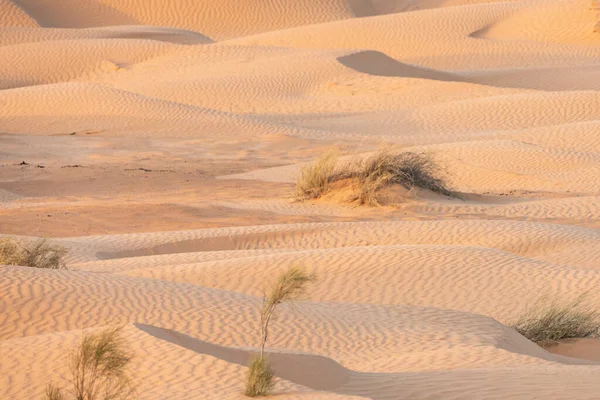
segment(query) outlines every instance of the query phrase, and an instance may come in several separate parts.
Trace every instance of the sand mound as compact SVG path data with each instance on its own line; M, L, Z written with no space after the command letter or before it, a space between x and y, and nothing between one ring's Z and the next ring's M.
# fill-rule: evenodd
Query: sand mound
M345 0L337 0L324 3L319 1L311 0L290 3L279 0L260 1L254 0L243 4L244 12L240 12L240 4L238 0L217 1L213 0L198 1L190 0L179 0L163 2L151 0L137 1L126 1L104 0L100 2L87 0L83 1L67 0L57 9L51 0L19 0L19 4L38 20L41 25L47 27L80 28L115 25L142 25L167 26L197 31L214 39L220 39L308 24L353 17L353 11Z
M6 358L3 363L3 375L12 381L7 396L28 397L41 394L46 380L64 382L67 372L62 368L59 349L72 346L80 335L74 330L114 322L138 321L141 325L126 327L126 335L136 355L136 379L141 383L138 389L156 396L172 386L175 393L198 389L204 397L216 392L234 396L241 386L241 364L248 354L248 346L254 337L252 330L244 329L255 315L258 299L216 290L152 280L76 272L42 273L29 268L4 267L0 284L3 292L8 294L6 306L15 311L1 332ZM586 363L551 355L490 318L460 312L416 307L388 307L317 303L308 303L285 309L278 319L270 352L282 373L277 391L301 392L326 390L341 395L365 395L388 399L391 394L382 388L381 378L395 385L419 382L420 375L411 375L410 371L439 371L477 365L494 365L491 370L500 373L508 366L517 364L542 363L565 369L570 363ZM301 334L310 326L319 326L319 332L338 332L310 345L311 352L321 356L305 355L307 348ZM370 346L353 332L368 328L371 339L388 338L378 346ZM34 359L36 363L29 368L31 381L17 379L22 361ZM538 380L541 372L533 367L521 370L521 375ZM420 351L407 351L407 343L421 343ZM476 388L475 392L497 388L493 382ZM578 390L585 390L588 379L581 377ZM35 329L24 321L46 321L43 325L37 324ZM156 312L167 302L170 306L168 313ZM362 370L380 371L379 380L371 373L357 372ZM200 377L190 369L199 368L206 371ZM429 390L438 391L439 382L428 385ZM71 311L67 313L58 310L68 304ZM183 367L174 373L169 364ZM200 337L190 335L198 329L202 332ZM81 308L95 311L84 313L76 312ZM287 326L285 336L276 332ZM223 383L218 385L207 385L211 380ZM243 329L230 330L233 323ZM297 369L293 366L304 365L308 368ZM163 383L156 387L157 378ZM158 328L167 325L170 330ZM365 385L363 379L372 382Z
M2 85L0 89L4 89L64 82L72 80L92 79L102 75L118 73L119 70L128 68L133 64L137 63L168 50L167 46L154 42L128 40L117 43L113 40L89 40L65 41L58 40L47 43L42 46L38 43L29 43L0 47L0 56L12 61L3 64L0 71ZM16 58L9 57L10 54L19 54ZM40 58L45 61L37 62Z
M594 7L590 8L590 1L585 0L569 1L534 2L528 7L510 16L495 23L478 33L478 37L497 40L529 40L541 42L595 45L600 44L600 37L593 31L598 21L598 15Z
M184 135L191 132L196 132L200 127L211 134L224 134L244 130L246 134L278 132L276 126L249 118L226 115L228 114L144 96L135 93L118 90L102 85L82 83L57 83L59 84L34 86L16 90L7 90L0 92L0 116L5 130L14 133L36 133L45 127L52 126L46 132L52 134L67 134L81 132L99 132L124 133L133 130L143 135ZM97 67L103 72L118 73L119 67L111 62L101 62ZM50 123L58 116L69 116L58 123ZM73 108L68 107L73 101L77 101L79 107ZM25 109L30 116L26 118L22 117ZM32 98L36 106L31 107ZM147 118L148 114L154 116L152 119Z
M4 26L0 26L0 45L5 46L25 43L63 41L68 40L72 41L76 40L99 39L135 39L161 41L182 44L203 44L212 42L208 37L195 32L186 30L171 28L147 26L137 26L116 26L82 29L65 29L55 28L37 29L18 27L11 28ZM59 46L54 47L58 52L62 48L68 47L69 43L62 42ZM119 48L121 44L127 45L126 41L120 43L115 41L112 46Z
M9 27L13 26L18 27L35 27L39 26L35 20L22 8L16 3L12 0L0 0L0 27Z
M590 290L600 277L597 270L556 265L549 261L532 260L494 249L482 249L471 246L425 245L390 245L351 248L284 252L224 260L192 261L191 255L185 264L169 262L160 267L142 268L129 271L127 275L187 283L242 292L259 296L262 290L262 282L293 265L303 265L320 278L313 291L315 300L327 302L355 302L378 304L411 304L434 307L444 307L450 303L456 309L490 315L506 323L510 323L531 303L539 296L539 290L555 293L557 297L569 297L571 293ZM477 289L482 285L490 288L489 303L477 303ZM522 301L519 305L502 305L503 299L514 296ZM241 269L247 272L248 279L240 279L235 273ZM559 278L565 288L555 288L553 282ZM577 281L584 276L586 280L585 288ZM488 278L489 274L499 278L493 282ZM600 298L593 297L594 303L600 303Z

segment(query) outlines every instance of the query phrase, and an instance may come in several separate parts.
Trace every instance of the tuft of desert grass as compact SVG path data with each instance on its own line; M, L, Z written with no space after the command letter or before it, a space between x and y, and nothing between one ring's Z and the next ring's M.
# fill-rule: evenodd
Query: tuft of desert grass
M133 393L133 387L128 376L128 368L132 358L132 353L128 350L120 327L116 327L97 332L84 334L79 345L71 354L69 358L69 365L72 378L72 387L71 391L77 400L93 400L102 399L123 400L129 398Z
M380 151L363 161L356 172L356 176L358 180L358 189L355 197L361 204L378 205L377 194L381 189L394 184L400 185L411 192L418 188L426 189L447 196L455 195L449 188L447 183L442 177L441 168L429 154L407 152L401 153L396 153L385 151Z
M318 198L329 190L330 185L334 179L339 155L336 149L330 149L315 160L302 168L300 175L296 183L296 195L297 199L301 200Z
M426 189L443 195L456 197L456 193L452 191L443 176L442 169L436 162L431 155L423 153L403 152L398 153L384 150L364 159L347 163L339 163L337 153L328 152L303 168L296 185L296 194L299 199L317 198L329 191L332 183L346 179L354 181L356 190L351 200L368 205L379 205L378 193L386 187L397 184L411 192L418 188Z
M245 394L251 397L262 396L266 396L272 387L273 383L274 371L264 353L265 348L269 335L269 325L273 318L279 305L285 302L291 302L302 298L306 292L307 285L316 278L306 273L302 268L292 267L280 275L263 297L263 302L260 314L260 323L261 335L260 352L258 356L251 359L246 379L246 387Z
M66 249L60 246L47 244L46 239L41 239L35 242L28 244L24 244L13 238L3 236L0 240L0 264L7 265L22 266L26 266L38 268L53 269L66 269L66 264L64 259L67 253Z
M80 343L67 355L67 359L71 376L71 386L67 392L76 400L125 400L133 396L134 390L128 375L130 362L133 354L128 350L127 345L122 336L120 327L114 327L97 332L83 334ZM49 383L46 388L45 400L66 400L67 398L62 389Z
M249 397L265 396L269 393L273 386L274 369L270 365L266 357L253 357L250 362L247 374L245 395Z
M516 331L528 339L544 347L550 346L569 339L596 337L600 331L600 312L585 305L585 294L573 301L565 303L544 298L536 303L521 317L513 325Z
M45 400L66 400L66 398L62 392L62 390L52 384L48 384L46 387L45 396Z
M289 302L300 299L304 295L306 291L307 284L314 280L314 276L308 274L303 270L296 267L292 267L278 277L268 293L263 297L263 303L261 311L261 347L260 358L263 358L265 345L268 339L268 330L269 324L276 310L277 306L285 302Z

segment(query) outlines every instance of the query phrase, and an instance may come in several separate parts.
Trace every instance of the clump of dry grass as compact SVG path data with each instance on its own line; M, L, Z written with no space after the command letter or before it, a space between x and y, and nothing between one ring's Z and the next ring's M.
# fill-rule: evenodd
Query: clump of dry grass
M272 286L268 294L263 297L263 305L261 311L261 351L260 356L263 357L264 352L264 348L268 338L268 330L269 324L276 311L277 306L285 302L290 302L300 299L306 291L307 284L314 280L313 276L308 274L298 267L294 267L281 274Z
M334 181L336 167L338 163L338 153L335 149L331 149L316 159L316 160L302 168L301 173L296 183L296 195L299 200L317 198L328 191L330 184Z
M41 239L33 243L28 244L24 244L14 238L4 237L0 239L0 264L6 265L25 266L49 269L66 269L66 264L63 258L67 255L67 250L60 246L47 244L46 239Z
M584 304L585 295L569 303L563 303L545 298L536 303L520 318L512 325L520 334L539 345L547 347L565 340L579 338L596 337L600 331L600 313Z
M46 400L66 400L66 398L63 394L61 389L57 387L56 388L53 384L49 384L46 386L45 399Z
M314 280L314 276L308 274L301 269L294 267L281 274L271 287L268 293L264 294L260 317L261 340L259 356L251 359L247 376L245 394L250 397L263 396L267 395L273 384L272 380L274 375L274 372L263 352L269 336L269 325L276 312L277 307L282 303L294 301L299 299L305 294L307 285Z
M339 163L337 155L330 152L304 167L296 185L297 195L300 199L317 198L329 191L332 183L346 179L350 179L355 182L356 192L350 200L369 205L379 205L378 193L387 186L398 184L411 192L417 188L427 189L433 192L448 196L456 196L442 176L441 168L430 155L410 152L398 153L387 151L380 151L369 157L354 162L343 164Z
M127 368L132 358L132 354L128 351L121 333L121 328L110 328L100 332L84 335L79 346L71 355L70 368L73 381L73 391L77 400L112 399L124 399L132 395L132 387L127 374Z
M407 152L403 153L394 153L387 151L380 151L362 162L356 173L358 180L358 190L355 198L362 204L377 205L377 193L383 188L394 184L398 184L410 191L420 188L429 190L433 192L448 196L454 195L441 175L441 169L430 155Z
M250 362L247 374L245 395L249 397L265 396L269 393L273 386L274 371L265 357L253 357Z
M124 400L132 396L134 391L128 376L128 369L132 356L121 334L121 328L111 328L98 332L84 334L78 346L68 356L69 367L72 386L69 391L76 400ZM46 400L64 400L61 389L49 384L46 391Z

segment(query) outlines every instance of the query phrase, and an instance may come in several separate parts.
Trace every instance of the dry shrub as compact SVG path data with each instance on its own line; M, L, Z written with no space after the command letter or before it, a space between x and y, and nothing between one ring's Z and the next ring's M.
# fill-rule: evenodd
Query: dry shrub
M84 334L78 346L68 356L69 367L72 386L69 391L75 400L124 400L132 396L134 391L128 376L128 367L132 357L121 334L121 328L109 328L99 332ZM48 384L46 395L46 400L61 400L65 399L60 389Z
M330 149L311 163L302 168L300 176L297 180L296 185L296 197L301 200L317 198L328 191L330 184L333 180L338 162L338 152L334 149Z
M562 303L544 298L536 303L520 318L512 326L523 336L539 345L547 347L565 340L579 338L596 337L600 331L600 313L584 304L585 294L570 303Z
M7 265L22 266L26 266L38 268L53 269L66 269L66 264L63 258L67 255L67 250L60 246L47 244L46 239L41 239L33 243L28 244L24 244L13 238L4 237L0 239L0 264Z
M268 338L268 330L269 324L276 311L276 307L284 302L289 302L300 299L306 291L307 284L314 280L313 276L308 274L301 269L296 267L292 267L278 277L278 278L272 286L268 294L263 297L263 305L261 311L261 351L260 356L262 359L264 352L264 348Z
M417 188L427 189L433 192L448 196L454 195L441 175L441 169L430 155L407 152L403 153L394 153L386 151L381 151L361 162L357 172L355 173L358 180L358 188L355 199L362 204L377 205L377 194L381 189L397 183L411 192Z
M46 386L45 399L46 400L66 400L66 398L63 394L61 389L57 387L56 388L53 384L49 384Z
M250 397L265 396L269 393L273 385L274 370L270 365L266 357L253 357L250 362L247 375L245 395Z
M418 188L426 189L443 195L456 197L455 193L449 189L447 182L442 177L442 172L440 167L430 155L410 152L400 153L395 153L387 151L380 151L370 157L353 162L344 164L339 163L337 153L329 152L303 168L296 185L297 195L300 199L317 198L329 191L332 183L340 180L351 179L356 183L356 192L351 200L370 205L378 205L377 195L380 190L391 185L397 184L407 189L409 193Z
M132 387L127 374L127 368L132 358L132 354L127 350L125 342L121 334L121 328L110 328L103 331L84 335L78 348L71 354L70 367L72 376L73 392L77 400L114 399L127 399L132 393Z
M267 395L273 384L274 370L273 370L264 354L265 347L269 334L269 325L279 305L285 302L289 302L300 299L305 293L308 283L314 280L314 276L308 274L301 269L293 267L288 270L279 276L270 289L264 296L260 315L261 335L260 352L259 356L251 359L247 376L245 394L251 397Z

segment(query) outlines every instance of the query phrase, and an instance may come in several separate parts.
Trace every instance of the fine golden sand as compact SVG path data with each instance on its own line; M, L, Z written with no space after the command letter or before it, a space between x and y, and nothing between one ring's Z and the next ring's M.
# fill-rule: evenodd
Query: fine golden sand
M0 400L41 399L48 382L67 387L69 376L65 355L85 333L118 324L134 356L131 377L139 399L242 399L247 362L260 345L259 313L264 286L293 265L317 276L306 301L280 307L266 349L277 376L273 392L277 399L597 399L600 392L600 342L589 338L543 349L509 327L544 295L568 303L586 293L587 306L600 310L600 31L600 3L583 0L0 0L0 234L31 243L40 238L68 250L66 271L0 265ZM303 166L335 147L344 161L383 149L429 154L458 198L420 191L373 208L345 202L343 190L318 199L296 201L294 184Z

